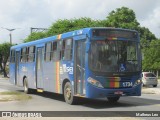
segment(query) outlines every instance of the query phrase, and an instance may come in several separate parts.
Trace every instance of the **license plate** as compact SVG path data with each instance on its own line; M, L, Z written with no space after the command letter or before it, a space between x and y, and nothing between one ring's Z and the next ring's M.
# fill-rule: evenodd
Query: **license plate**
M122 95L124 93L121 91L117 91L113 93L116 95Z

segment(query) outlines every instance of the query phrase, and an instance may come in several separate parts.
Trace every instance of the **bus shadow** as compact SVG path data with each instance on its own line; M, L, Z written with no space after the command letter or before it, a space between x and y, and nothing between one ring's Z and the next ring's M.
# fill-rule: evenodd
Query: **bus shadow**
M143 98L139 97L121 97L119 101L115 103L111 103L106 100L108 99L93 99L81 98L77 98L77 104L76 102L75 106L83 106L89 108L97 109L114 108L126 107L126 108L130 107L147 106L153 105L160 104L160 101L159 100ZM59 101L64 102L65 102L64 99L63 95L49 92L37 93L39 92L34 92L31 94L35 95L42 96L40 97L48 98ZM17 91L23 92L23 90L19 90Z
M89 108L99 109L112 108L117 108L124 107L122 108L126 107L124 108L133 107L144 106L148 106L153 105L160 104L160 101L159 100L149 99L137 97L121 97L119 101L115 103L111 103L106 100L96 100L86 99L84 104L81 105Z
M63 95L49 92L46 92L42 93L36 93L36 96L38 94L40 96L47 98L54 99L55 100L64 102L64 98Z
M41 93L34 91L28 95L32 94L30 95L36 95L46 98L54 99L55 100L65 102L64 99L63 95L49 92L45 92ZM25 92L22 90L17 90L20 92Z

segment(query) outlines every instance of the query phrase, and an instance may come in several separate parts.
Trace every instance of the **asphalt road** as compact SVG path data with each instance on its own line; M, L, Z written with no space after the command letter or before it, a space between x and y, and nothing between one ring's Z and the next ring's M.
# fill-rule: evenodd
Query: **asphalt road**
M27 101L16 101L4 102L0 102L0 111L143 111L141 112L148 111L160 111L160 94L142 94L142 96L138 97L121 97L118 103L112 104L111 104L104 99L98 100L93 100L83 99L78 101L80 101L79 104L75 105L69 105L65 103L62 95L59 95L51 93L37 93L33 94L29 94L32 96L32 99ZM11 91L18 91L23 92L23 88L14 86L15 85L11 85L8 80L1 80L0 78L0 89L5 89ZM159 86L156 88L160 90L160 86Z

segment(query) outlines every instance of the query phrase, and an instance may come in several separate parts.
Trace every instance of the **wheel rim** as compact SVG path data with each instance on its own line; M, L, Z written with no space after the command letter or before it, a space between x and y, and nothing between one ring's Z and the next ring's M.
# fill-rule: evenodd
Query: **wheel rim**
M68 86L66 89L66 97L69 101L71 98L71 90Z

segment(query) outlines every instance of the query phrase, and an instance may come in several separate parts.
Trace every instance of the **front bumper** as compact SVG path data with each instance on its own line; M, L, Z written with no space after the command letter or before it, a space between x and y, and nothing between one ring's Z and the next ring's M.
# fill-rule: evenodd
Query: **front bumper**
M87 90L86 97L89 98L100 98L109 97L124 96L141 96L141 91L142 85L140 84L134 87L130 88L122 88L118 89L118 88L113 89L99 88L92 85L88 83L87 85L87 89L86 92ZM119 93L121 94L116 94Z

